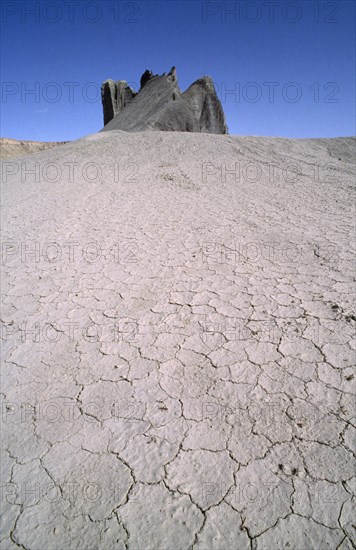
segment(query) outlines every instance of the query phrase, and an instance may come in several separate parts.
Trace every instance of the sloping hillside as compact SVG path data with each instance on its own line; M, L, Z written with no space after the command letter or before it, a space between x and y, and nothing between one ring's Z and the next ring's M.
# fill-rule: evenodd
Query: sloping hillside
M4 159L36 153L37 153L63 144L67 142L47 142L29 141L25 141L17 140L9 138L0 138L0 158Z
M170 132L129 133L114 131L99 133L38 154L2 162L3 236L2 386L5 420L3 426L5 496L3 522L4 548L37 548L220 549L350 548L354 533L351 503L354 471L354 342L355 324L353 244L355 212L353 206L355 138L300 140Z

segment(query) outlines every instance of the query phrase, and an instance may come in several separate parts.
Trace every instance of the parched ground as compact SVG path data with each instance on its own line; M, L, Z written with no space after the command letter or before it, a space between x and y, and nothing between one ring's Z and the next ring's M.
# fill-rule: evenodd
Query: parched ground
M56 147L67 142L49 142L27 141L19 140L8 138L0 138L0 159L7 159L11 158L40 152L50 148Z
M94 135L43 153L2 162L3 233L2 366L3 422L2 498L3 516L1 549L179 549L256 550L355 549L352 501L355 487L354 370L355 356L354 267L353 260L354 218L353 199L355 138L303 140L151 132L132 134L117 131Z

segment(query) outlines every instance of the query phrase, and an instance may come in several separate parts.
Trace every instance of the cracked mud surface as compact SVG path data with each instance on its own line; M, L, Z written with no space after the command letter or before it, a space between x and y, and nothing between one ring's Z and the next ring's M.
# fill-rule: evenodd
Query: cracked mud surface
M352 187L355 140L348 138L325 140L297 140L170 133L129 134L114 132L89 137L31 157L16 158L3 163L2 346L2 549L172 549L263 550L324 548L344 550L356 547L353 505L355 482L354 374L355 342Z

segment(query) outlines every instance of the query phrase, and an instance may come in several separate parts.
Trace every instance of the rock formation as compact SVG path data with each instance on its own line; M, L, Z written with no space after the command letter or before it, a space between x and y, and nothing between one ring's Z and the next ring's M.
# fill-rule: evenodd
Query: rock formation
M140 82L140 88L142 89L147 82L155 76L159 76L157 75L153 75L152 71L151 71L147 69L143 74L141 77Z
M136 94L128 85L126 81L114 81L110 79L102 83L101 91L104 119L104 126L111 120L128 104L129 104Z
M223 110L212 80L208 75L196 80L183 94L179 88L175 66L167 75L153 75L152 71L146 70L143 74L140 81L140 90L137 94L128 86L126 81L115 82L111 80L104 82L102 88L102 96L105 126L102 131L119 130L132 132L148 130L202 132L220 134L228 133Z

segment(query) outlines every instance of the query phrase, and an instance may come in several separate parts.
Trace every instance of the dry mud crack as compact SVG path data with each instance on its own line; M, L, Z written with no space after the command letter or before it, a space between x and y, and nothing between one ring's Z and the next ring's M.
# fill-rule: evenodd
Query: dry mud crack
M34 155L9 159L2 163L2 424L2 549L174 549L261 550L326 548L343 550L355 548L353 505L355 485L354 369L355 351L354 267L353 260L354 217L353 200L355 139L300 140L151 132L132 134L115 131L98 134Z

